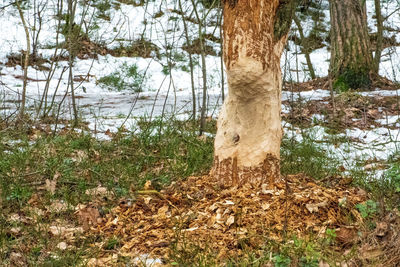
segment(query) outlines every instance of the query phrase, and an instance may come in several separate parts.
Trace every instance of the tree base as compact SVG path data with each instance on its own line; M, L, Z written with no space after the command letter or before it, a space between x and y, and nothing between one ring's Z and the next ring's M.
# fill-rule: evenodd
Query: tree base
M222 187L226 188L234 186L242 186L245 184L249 184L254 187L259 187L263 184L267 184L269 188L273 188L275 182L279 180L280 176L280 160L275 156L271 154L267 154L266 158L262 163L257 166L252 166L248 167L242 166L238 166L237 162L237 158L227 158L221 161L219 159L217 156L214 159L213 169L212 169L210 174L213 178L217 180Z

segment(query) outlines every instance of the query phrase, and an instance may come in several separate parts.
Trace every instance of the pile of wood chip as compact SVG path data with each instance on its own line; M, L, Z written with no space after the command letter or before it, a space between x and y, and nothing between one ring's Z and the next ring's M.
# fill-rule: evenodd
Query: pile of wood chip
M346 186L336 185L332 188L328 188L302 175L290 176L279 182L271 190L265 185L258 189L247 186L222 189L210 176L198 177L191 177L184 181L173 184L160 192L153 190L148 182L143 191L139 191L135 200L124 200L106 216L97 226L96 231L109 236L118 236L121 240L121 252L126 255L135 256L144 254L159 258L167 258L172 247L178 248L189 242L195 244L201 249L207 248L218 252L217 258L224 259L233 255L241 255L245 248L258 248L267 240L281 241L285 234L294 234L301 236L311 234L323 237L327 228L340 229L356 229L360 216L353 206L366 200L366 195L363 190ZM345 238L344 242L352 241Z

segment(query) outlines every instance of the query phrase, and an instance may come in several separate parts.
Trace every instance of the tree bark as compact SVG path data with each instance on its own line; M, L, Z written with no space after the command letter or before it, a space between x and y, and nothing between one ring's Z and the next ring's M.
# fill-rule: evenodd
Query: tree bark
M381 9L381 1L379 0L374 0L375 8L375 12L377 25L377 29L376 46L374 60L374 71L377 76L379 73L379 68L381 57L383 46L383 19Z
M19 114L19 119L21 122L24 118L26 102L26 92L28 77L29 58L30 56L30 38L29 31L24 15L23 11L20 5L21 3L20 1L16 1L15 3L17 7L23 27L25 32L26 38L26 43L27 49L25 53L23 70L24 72L23 76L24 76L23 82L23 86L21 100L21 104Z
M365 0L330 0L331 32L331 56L330 71L334 80L334 85L335 89L344 90L351 89L364 88L370 86L370 75L374 68L372 56L370 49L370 42L367 29L367 21Z
M280 147L282 135L281 118L281 91L282 83L281 79L280 58L287 40L287 35L290 25L292 11L286 18L290 23L278 23L283 16L281 12L288 12L288 3L294 7L294 1L264 0L224 0L223 46L224 60L226 68L229 92L221 110L217 124L217 132L215 142L214 164L211 174L215 177L225 186L233 186L248 183L256 186L262 184L273 186L275 180L280 177Z
M312 80L316 78L315 72L311 61L310 52L312 52L310 48L309 50L309 44L306 39L304 35L304 31L302 26L301 23L300 19L295 16L293 17L294 21L298 29L300 37L301 40L300 40L302 48L302 53L304 54L308 68L310 75L310 76Z

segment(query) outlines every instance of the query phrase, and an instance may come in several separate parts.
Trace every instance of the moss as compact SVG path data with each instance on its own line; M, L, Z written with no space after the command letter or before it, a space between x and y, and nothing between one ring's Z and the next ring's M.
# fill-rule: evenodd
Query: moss
M292 22L296 7L300 4L300 0L281 0L276 12L275 18L274 29L274 40L277 41L279 40L289 32Z
M343 71L338 76L334 82L333 86L336 91L343 92L347 91L350 89L368 88L371 84L371 81L369 76L368 71L363 70L359 70L347 69Z

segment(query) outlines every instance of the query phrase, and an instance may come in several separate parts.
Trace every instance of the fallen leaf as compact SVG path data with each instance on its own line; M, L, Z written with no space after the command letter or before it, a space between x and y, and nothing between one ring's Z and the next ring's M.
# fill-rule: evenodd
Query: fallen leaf
M13 214L9 217L9 221L12 222L20 222L21 220L21 216L18 214L15 213Z
M38 194L34 193L34 195L33 193L31 197L28 201L28 204L31 205L35 205L39 202L39 198L40 199Z
M9 259L10 259L11 266L25 266L25 262L23 257L21 253L11 252Z
M52 180L46 179L45 184L45 189L53 195L54 194L56 190L57 180Z
M336 240L343 244L353 244L357 236L356 234L356 230L354 228L346 227L341 227L335 231L336 235Z
M61 242L59 243L58 243L56 247L61 250L66 250L68 246L66 242Z
M96 226L98 222L101 217L99 212L97 208L92 206L88 206L88 207L83 208L75 212L77 216L79 221L82 225L84 230L88 230L90 227L91 226Z
M148 180L144 185L144 190L149 190L153 189L151 181L152 180Z
M18 236L19 235L21 231L21 227L13 227L10 229L10 233L14 235L14 236Z
M266 210L270 208L271 204L268 203L264 203L261 205L263 210Z
M311 203L306 204L306 206L307 210L311 213L320 211L319 210L319 208L326 207L328 202L324 201L320 203L313 203L309 204Z
M94 188L88 189L85 192L85 194L92 196L106 196L112 194L112 192L108 191L108 189L100 185Z
M235 222L235 219L233 215L230 215L227 220L225 224L229 227L230 226Z
M376 226L375 233L376 236L381 237L385 236L388 232L389 231L389 227L388 223L384 222L378 222Z
M233 205L236 204L232 201L230 200L224 200L226 201L222 204L227 205Z
M46 207L46 209L50 212L55 212L57 213L62 212L68 210L68 204L61 200L54 200L51 205Z

